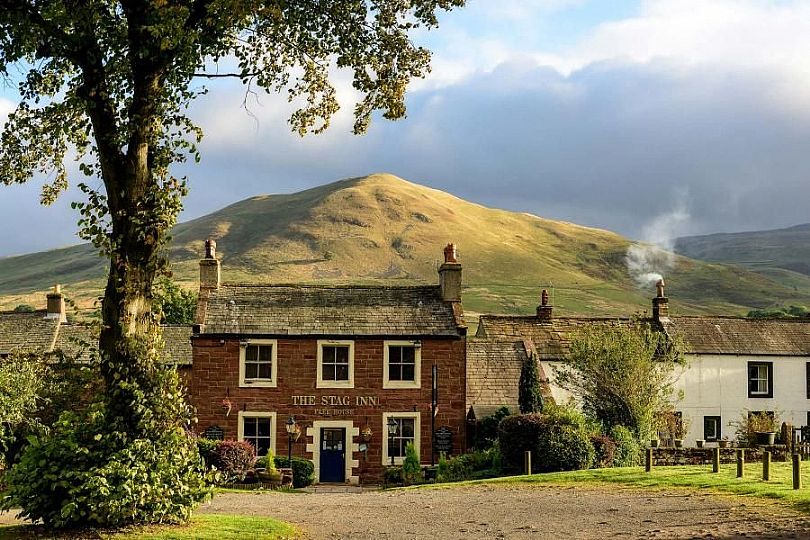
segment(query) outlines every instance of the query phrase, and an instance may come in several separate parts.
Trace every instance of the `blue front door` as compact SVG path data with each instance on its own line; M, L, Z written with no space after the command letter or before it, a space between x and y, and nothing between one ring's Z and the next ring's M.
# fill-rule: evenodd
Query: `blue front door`
M321 432L320 451L320 482L345 482L345 428L322 428Z

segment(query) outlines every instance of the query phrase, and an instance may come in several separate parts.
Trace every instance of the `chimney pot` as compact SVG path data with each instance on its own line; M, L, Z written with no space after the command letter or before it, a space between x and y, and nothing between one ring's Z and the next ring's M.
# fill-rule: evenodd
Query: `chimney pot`
M216 250L217 244L215 240L209 237L205 242L205 259L216 259Z
M455 243L448 243L444 249L444 263L457 263L457 251Z
M200 271L200 289L204 290L219 289L221 281L221 267L220 262L216 257L216 241L210 238L205 241L205 257L199 261Z
M53 291L46 295L47 301L46 319L56 319L60 322L67 322L66 313L65 301L61 291L61 284L57 284L53 287Z
M669 320L668 305L668 299L664 294L664 288L665 284L663 279L659 279L656 285L656 297L654 297L652 302L653 316L655 323L660 324Z
M444 248L444 262L439 269L440 280L439 280L442 298L446 302L461 302L462 278L462 266L458 262L456 248L455 244L451 243Z
M549 295L547 290L543 288L541 295L541 304L537 308L537 318L544 322L550 322L552 318L553 306L549 305Z

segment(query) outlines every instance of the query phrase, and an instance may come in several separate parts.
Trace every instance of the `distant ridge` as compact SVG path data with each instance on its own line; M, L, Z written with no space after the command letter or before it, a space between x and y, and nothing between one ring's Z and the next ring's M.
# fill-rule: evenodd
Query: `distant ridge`
M742 266L776 281L789 288L802 289L805 284L805 277L810 276L810 223L780 229L731 233L723 233L679 238L676 242L675 251L689 257L709 261Z
M217 239L225 281L264 283L372 283L389 284L437 283L436 270L444 244L456 242L464 269L464 306L470 312L533 314L542 287L550 289L557 314L627 314L647 309L653 290L639 290L625 270L625 253L630 241L615 233L527 214L493 209L384 173L342 180L296 193L252 197L175 227L169 252L176 278L189 287L197 286L197 264L206 237ZM683 313L736 313L785 301L810 302L810 277L797 289L744 269L700 262L679 256L674 272L666 277L673 310ZM0 260L0 306L11 307L23 301L37 305L46 289L57 281L86 307L101 292L106 265L87 244Z

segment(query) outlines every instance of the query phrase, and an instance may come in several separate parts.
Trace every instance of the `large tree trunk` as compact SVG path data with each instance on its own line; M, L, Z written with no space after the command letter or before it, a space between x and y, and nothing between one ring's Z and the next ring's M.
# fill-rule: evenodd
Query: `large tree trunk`
M107 387L106 398L108 413L118 428L134 436L143 436L147 428L143 423L143 392L150 390L155 383L155 353L157 329L151 314L151 291L156 269L157 255L155 247L142 244L135 246L125 234L121 243L113 253L102 308L103 325L99 343L101 370Z

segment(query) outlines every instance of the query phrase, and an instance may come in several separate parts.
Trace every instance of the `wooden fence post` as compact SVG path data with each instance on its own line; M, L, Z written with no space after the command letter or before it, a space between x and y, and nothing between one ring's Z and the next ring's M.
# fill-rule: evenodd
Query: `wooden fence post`
M719 447L713 448L712 471L714 473L719 473L720 465L720 451Z
M796 490L801 489L801 454L792 454L793 474L793 489Z
M645 471L649 473L652 469L653 465L653 449L649 447L646 451L645 462Z
M771 451L763 451L763 480L767 481L770 480Z
M524 458L524 462L525 470L527 475L531 475L532 473L532 462L531 451L525 451Z
M737 478L742 478L744 475L744 469L745 449L739 449L736 451L737 465Z

